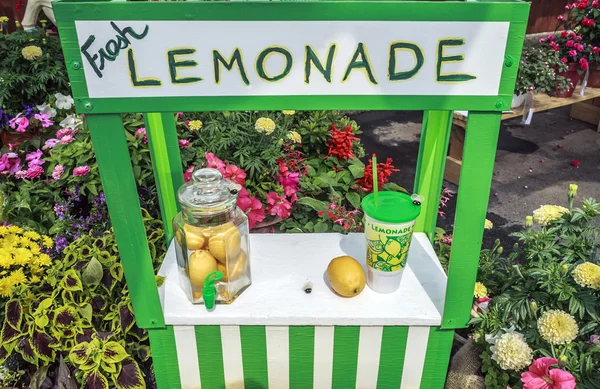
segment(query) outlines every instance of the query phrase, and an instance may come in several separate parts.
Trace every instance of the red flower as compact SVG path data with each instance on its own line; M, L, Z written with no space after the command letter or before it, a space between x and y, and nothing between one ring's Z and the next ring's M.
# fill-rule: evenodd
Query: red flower
M192 174L194 170L195 166L194 165L190 165L186 170L184 173L184 182L189 182L192 178Z
M550 42L550 47L555 51L559 51L560 47L556 42Z
M595 8L598 8L599 3L598 0L594 0L593 2L592 0L591 6Z
M238 184L243 186L245 183L246 173L240 168L235 165L228 165L223 173L224 177Z
M559 15L557 18L558 21L563 21L564 20L564 16L563 15Z
M236 205L247 215L250 229L254 228L257 224L265 219L265 211L261 202L255 197L251 197L245 188L241 189Z
M554 35L550 34L547 36L547 40L550 41L552 41L554 39Z
M338 130L335 124L333 124L331 129L329 132L331 136L331 140L328 142L329 150L327 157L334 156L341 160L353 159L354 155L352 149L353 145L353 141L358 141L359 139L355 137L351 126L349 125L345 127L343 131L342 130Z
M580 10L584 10L587 6L587 0L585 1L581 1L577 4L577 8Z
M575 43L575 47L577 51L583 51L585 49L585 45L577 43L576 45Z
M582 25L589 27L591 27L595 24L594 19L584 18L583 18L582 22L581 20Z
M561 33L561 37L566 38L568 35L568 31L562 31Z
M398 171L392 164L392 159L387 157L386 163L377 163L378 187L380 190L383 189L383 185L389 181L389 178L393 172ZM373 191L373 187L372 160L369 160L368 164L364 170L364 176L356 181L362 188L365 192L369 193Z
M291 214L292 205L286 198L281 196L275 192L270 192L266 194L267 207L267 211L270 215L274 216L276 215L284 219L288 218Z
M572 40L568 40L565 44L566 47L571 48L573 47L575 42Z
M539 43L544 43L546 40L544 38L540 38L542 39L539 39Z
M579 61L580 68L583 70L587 70L589 66L587 59L583 58L582 57Z
M579 161L575 160L574 159L571 163L571 166L575 167L579 167L580 163Z
M561 57L561 62L566 63L568 62L568 59L564 57L562 59Z
M557 368L549 370L550 366L557 365L559 360L547 357L543 357L534 360L528 371L521 374L521 380L524 384L523 389L575 389L576 383L574 376L567 372Z
M574 57L577 55L577 51L575 50L570 50L568 54L569 56Z
M595 45L592 49L593 53L596 54L600 53L600 47L596 46Z

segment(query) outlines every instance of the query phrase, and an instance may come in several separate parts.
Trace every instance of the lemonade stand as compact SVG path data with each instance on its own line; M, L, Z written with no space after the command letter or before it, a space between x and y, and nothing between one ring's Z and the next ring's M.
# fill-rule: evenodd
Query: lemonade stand
M160 389L316 388L412 388L441 389L444 384L455 329L466 327L469 319L502 110L509 110L529 11L528 2L508 1L437 2L403 1L182 2L56 1L54 8L78 112L86 115L138 325L148 329L157 384ZM213 312L190 302L177 281L172 221L179 210L175 192L184 184L173 112L182 111L283 110L424 110L424 115L414 192L424 196L399 290L381 295L366 288L359 296L347 299L334 295L326 286L322 275L330 259L345 254L365 261L365 246L363 234L281 234L249 235L252 249L252 285L231 305L218 305ZM122 112L144 112L153 166L169 248L161 272L167 281L157 289L121 116ZM446 278L430 243L434 232L453 110L469 110L449 274ZM307 281L314 285L310 295L300 289Z

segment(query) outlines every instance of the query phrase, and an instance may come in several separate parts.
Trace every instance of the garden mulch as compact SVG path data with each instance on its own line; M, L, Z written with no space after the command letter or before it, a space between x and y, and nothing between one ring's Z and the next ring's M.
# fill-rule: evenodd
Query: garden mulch
M567 206L567 190L570 183L579 184L578 200L587 197L600 198L600 135L591 124L569 119L569 106L534 115L531 126L521 126L519 118L503 122L501 126L487 217L494 223L494 228L484 233L484 247L489 247L497 237L505 247L510 247L514 241L509 234L522 228L524 218L541 205L548 204ZM399 170L391 176L392 181L411 191L414 179L421 126L422 112L392 111L370 111L351 114L352 118L358 122L363 132L360 136L368 156L375 152L380 161L390 156ZM443 210L446 216L438 219L438 226L451 232L455 212L456 200L455 196ZM455 192L461 190L454 185L444 181L444 185ZM571 166L574 160L580 163L578 167Z

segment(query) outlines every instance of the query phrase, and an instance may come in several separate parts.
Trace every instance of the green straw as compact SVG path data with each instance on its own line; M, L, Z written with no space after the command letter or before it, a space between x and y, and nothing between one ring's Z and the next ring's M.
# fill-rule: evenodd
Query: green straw
M375 205L376 207L378 204L378 185L377 164L377 159L375 154L372 155L372 156L373 182L374 206Z

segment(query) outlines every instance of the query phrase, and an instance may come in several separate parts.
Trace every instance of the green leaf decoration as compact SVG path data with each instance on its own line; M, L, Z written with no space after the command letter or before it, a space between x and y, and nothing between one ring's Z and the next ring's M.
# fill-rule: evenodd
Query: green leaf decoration
M35 323L37 327L42 329L46 327L48 324L49 323L49 319L47 315L46 314L42 314L40 315L35 317Z
M55 347L56 343L54 339L49 335L45 333L37 331L34 331L33 335L29 339L30 346L36 356L43 360L47 362L54 362L55 358Z
M42 300L38 306L37 311L42 311L48 309L52 304L53 300L51 298L47 298L43 300Z
M112 266L111 266L109 270L112 277L120 282L123 280L124 270L121 263L116 263Z
M110 341L105 343L102 353L102 360L107 363L112 364L120 362L129 356L123 347L118 343L114 341Z
M20 336L21 336L21 331L17 330L10 325L8 323L6 318L0 334L0 345L4 345L16 339Z
M65 363L63 358L61 354L59 361L59 366L57 374L57 385L58 389L78 389L77 384L74 378L71 374L70 370Z
M348 166L348 168L354 179L359 179L363 177L364 177L364 164L360 163L361 164L352 164Z
M328 231L328 228L327 224L320 221L316 223L314 229L315 233L324 233Z
M101 373L97 370L92 370L84 373L83 378L84 389L108 389L109 387L108 381L106 377Z
M160 288L164 283L166 279L166 277L164 276L156 275L155 278L157 287Z
M82 365L88 360L90 355L90 351L89 342L83 342L78 344L72 348L69 354L69 358L72 363L78 365Z
M389 182L383 185L383 187L384 190L394 191L406 193L408 194L408 191L404 188L394 183Z
M38 363L38 356L34 352L27 337L22 337L16 346L15 349L21 356L24 360L32 364L37 365Z
M47 376L49 365L44 365L36 370L36 371L31 377L30 383L28 388L31 389L39 389L43 388L43 384Z
M70 327L78 318L77 310L72 306L66 305L56 309L54 312L54 325L58 327Z
M82 317L90 323L92 322L93 314L93 309L91 304L87 303L84 306L79 308L78 311L81 317Z
M15 300L10 300L6 303L5 310L5 321L16 330L19 330L21 325L22 319L23 318L22 307L19 301Z
M298 199L297 203L303 205L309 206L310 207L316 211L323 211L327 209L327 205L325 202L309 197L303 197Z
M346 195L346 197L355 209L360 209L361 205L361 199L359 194L355 192L347 192Z
M145 389L146 387L145 382L143 378L142 373L137 363L133 359L129 358L122 363L121 371L117 378L116 382L115 382L117 389Z
M65 276L63 278L60 282L60 287L67 291L82 291L83 289L81 280L74 269L70 269L65 272Z
M84 285L89 286L94 286L98 285L101 281L103 276L103 267L101 263L93 256L85 267L82 274L82 280Z
M132 328L135 323L135 318L129 303L120 303L119 306L119 317L122 331L125 334Z

